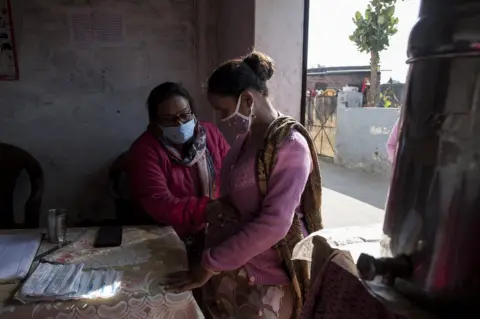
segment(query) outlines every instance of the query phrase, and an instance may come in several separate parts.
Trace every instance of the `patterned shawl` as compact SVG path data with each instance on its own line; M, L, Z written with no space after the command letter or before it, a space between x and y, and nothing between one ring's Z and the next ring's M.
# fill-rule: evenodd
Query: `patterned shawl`
M260 190L264 196L268 190L268 181L274 169L278 154L279 147L291 133L293 129L302 134L308 143L311 154L313 166L313 170L310 175L301 198L301 206L303 210L304 221L308 232L312 233L323 228L321 216L321 181L320 170L317 155L313 141L307 130L299 123L294 118L282 115L270 125L265 135L264 147L260 151L257 166ZM295 213L291 228L284 239L277 243L275 247L284 262L289 274L294 292L294 310L291 318L299 318L302 310L302 306L305 300L306 294L310 284L310 272L308 262L303 260L292 260L292 253L294 246L304 238L302 230L302 221L299 216Z
M200 181L202 185L202 189L203 195L213 198L214 194L215 170L211 155L207 148L207 136L204 128L198 122L192 141L188 142L183 150L183 154L178 151L167 139L160 135L158 138L159 142L164 146L170 159L176 163L181 165L190 167L196 164L198 169Z

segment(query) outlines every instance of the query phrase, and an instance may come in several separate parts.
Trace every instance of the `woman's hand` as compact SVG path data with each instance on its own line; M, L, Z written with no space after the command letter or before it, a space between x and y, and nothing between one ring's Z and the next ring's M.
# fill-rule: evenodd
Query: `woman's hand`
M165 289L177 293L188 291L201 287L206 284L211 277L217 273L207 270L203 266L198 266L194 268L187 272L182 272L173 274Z
M208 223L216 226L223 227L228 223L237 222L239 219L239 214L235 207L231 204L228 198L221 198L208 203L206 209L206 219Z

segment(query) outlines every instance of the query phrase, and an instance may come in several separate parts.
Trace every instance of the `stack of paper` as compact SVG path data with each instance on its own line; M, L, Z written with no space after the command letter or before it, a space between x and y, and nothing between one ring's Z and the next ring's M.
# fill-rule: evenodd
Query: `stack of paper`
M26 281L22 287L20 293L20 298L28 301L51 300L63 300L87 298L108 298L114 296L119 289L122 273L114 270L101 270L83 271L84 265L82 264L75 265L71 264L57 264L41 263L33 273Z
M42 234L39 232L27 232L29 233L9 234L4 234L0 235L0 282L7 282L20 280L26 277L42 240Z

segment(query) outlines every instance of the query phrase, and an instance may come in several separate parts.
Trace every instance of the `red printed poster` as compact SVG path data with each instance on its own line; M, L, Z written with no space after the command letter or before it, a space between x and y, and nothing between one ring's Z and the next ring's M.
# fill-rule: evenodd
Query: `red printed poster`
M12 13L10 0L0 0L0 80L7 81L18 80L19 76L15 45Z

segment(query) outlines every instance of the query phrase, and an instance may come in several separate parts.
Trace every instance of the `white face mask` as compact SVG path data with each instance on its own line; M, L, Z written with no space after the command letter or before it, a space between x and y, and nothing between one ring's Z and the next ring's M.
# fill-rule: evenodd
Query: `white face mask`
M247 133L250 129L252 120L252 115L253 115L252 111L250 112L249 116L246 116L240 113L239 110L241 103L241 96L239 96L236 107L235 111L230 115L223 119L221 121L226 123L235 130L236 133L241 134ZM252 109L253 109L253 103L252 105Z

